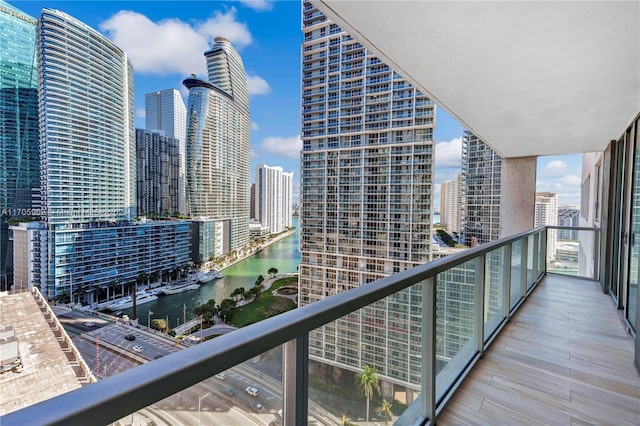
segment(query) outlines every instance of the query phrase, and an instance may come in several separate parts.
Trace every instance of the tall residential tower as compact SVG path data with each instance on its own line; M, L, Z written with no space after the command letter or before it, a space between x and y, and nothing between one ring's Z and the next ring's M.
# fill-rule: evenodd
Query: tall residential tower
M254 191L254 196L256 207L256 211L255 218L264 226L268 227L270 233L278 233L284 231L286 227L292 226L292 184L293 174L285 172L280 166L272 167L262 164L256 167L256 181Z
M462 222L464 245L471 246L485 243L499 238L500 232L500 197L502 161L499 155L491 148L470 131L465 129L463 133L462 144L462 195L463 203Z
M431 100L327 18L310 3L304 2L303 7L302 82L301 231L300 305L305 305L421 264L430 260L433 177L433 130L435 122L435 107ZM420 382L421 368L417 358L421 344L420 329L421 313L411 308L419 305L422 296L418 285L318 330L310 336L309 353L312 358L337 367L359 371L365 364L376 368L380 375L395 383L412 386Z
M205 242L208 247L218 247L215 252L211 249L201 253L200 258L208 259L245 246L249 241L250 167L250 125L247 80L241 58L228 40L222 37L216 37L214 46L205 53L209 82L192 77L183 81L188 90L186 164L187 168L186 191L188 213L200 221L199 233L217 238L222 235L223 240L215 243Z
M0 290L5 289L13 280L13 250L7 220L41 215L38 203L40 185L37 71L35 59L36 20L5 2L0 0L0 200Z
M178 151L180 156L178 178L178 211L183 214L187 212L186 203L185 183L186 165L186 108L181 95L177 89L168 89L160 91L149 93L145 95L145 110L146 130L155 131L165 136L173 138L178 140Z

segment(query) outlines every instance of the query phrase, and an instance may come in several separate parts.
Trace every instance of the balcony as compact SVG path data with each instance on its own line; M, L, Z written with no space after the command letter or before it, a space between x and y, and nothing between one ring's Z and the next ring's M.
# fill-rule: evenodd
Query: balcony
M216 374L231 368L234 375L258 379L254 366L243 361L282 350L282 377L263 377L259 387L277 396L268 409L273 417L284 406L284 424L337 423L341 414L308 398L319 391L308 384L310 343L323 326L332 326L333 322L358 323L380 302L395 303L410 294L415 303L407 306L406 317L378 327L402 336L398 330L419 329L417 352L408 381L415 383L417 397L395 421L399 424L423 424L430 418L443 424L482 423L530 424L536 421L546 424L569 424L576 422L599 424L633 424L640 417L640 380L633 366L633 347L608 296L604 295L588 265L597 264L598 254L591 252L587 258L575 258L575 265L564 268L554 267L554 271L579 274L581 278L551 274L546 259L548 228L537 228L393 275L224 335L63 395L2 417L2 426L40 423L44 417L51 424L108 424L137 411L159 414L183 397L201 403L209 391L220 397L211 381ZM582 234L580 252L598 246L599 230L591 228L574 228ZM210 422L225 414L209 410L201 414ZM335 348L347 358L349 347ZM456 338L455 343L444 344L444 340Z

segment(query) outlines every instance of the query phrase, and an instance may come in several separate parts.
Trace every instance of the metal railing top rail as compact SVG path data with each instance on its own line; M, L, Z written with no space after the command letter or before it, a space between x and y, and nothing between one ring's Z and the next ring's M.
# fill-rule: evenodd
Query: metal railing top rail
M448 256L390 276L262 321L183 350L104 379L85 387L75 390L1 417L0 421L3 426L34 424L61 424L68 425L107 424L194 385L223 371L317 328L440 273L545 229L543 226L507 237ZM592 231L598 228L584 228Z

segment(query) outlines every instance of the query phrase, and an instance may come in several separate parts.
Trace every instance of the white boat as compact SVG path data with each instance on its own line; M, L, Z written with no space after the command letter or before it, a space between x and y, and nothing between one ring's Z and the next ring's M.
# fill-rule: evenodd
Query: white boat
M223 275L220 271L220 273L217 273L215 276L216 279L219 279L224 277L224 273Z
M113 311L125 309L133 307L133 297L130 295L120 299L114 303L108 306L108 310L109 309ZM157 295L149 293L145 291L141 291L136 294L136 307L141 305L158 299Z
M199 272L196 276L197 281L201 283L206 283L216 278L216 276L218 272L214 270L212 270L208 272Z
M186 283L164 286L157 289L157 295L166 295L175 294L190 290L198 289L199 285L196 283L190 283L188 282Z

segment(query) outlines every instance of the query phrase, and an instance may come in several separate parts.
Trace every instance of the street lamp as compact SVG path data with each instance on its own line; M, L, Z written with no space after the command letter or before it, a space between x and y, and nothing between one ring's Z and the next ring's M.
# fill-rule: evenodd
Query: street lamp
M205 398L209 396L211 396L211 392L207 392L206 394L198 398L198 425L200 426L201 424L201 418L200 414L201 410L201 401Z

